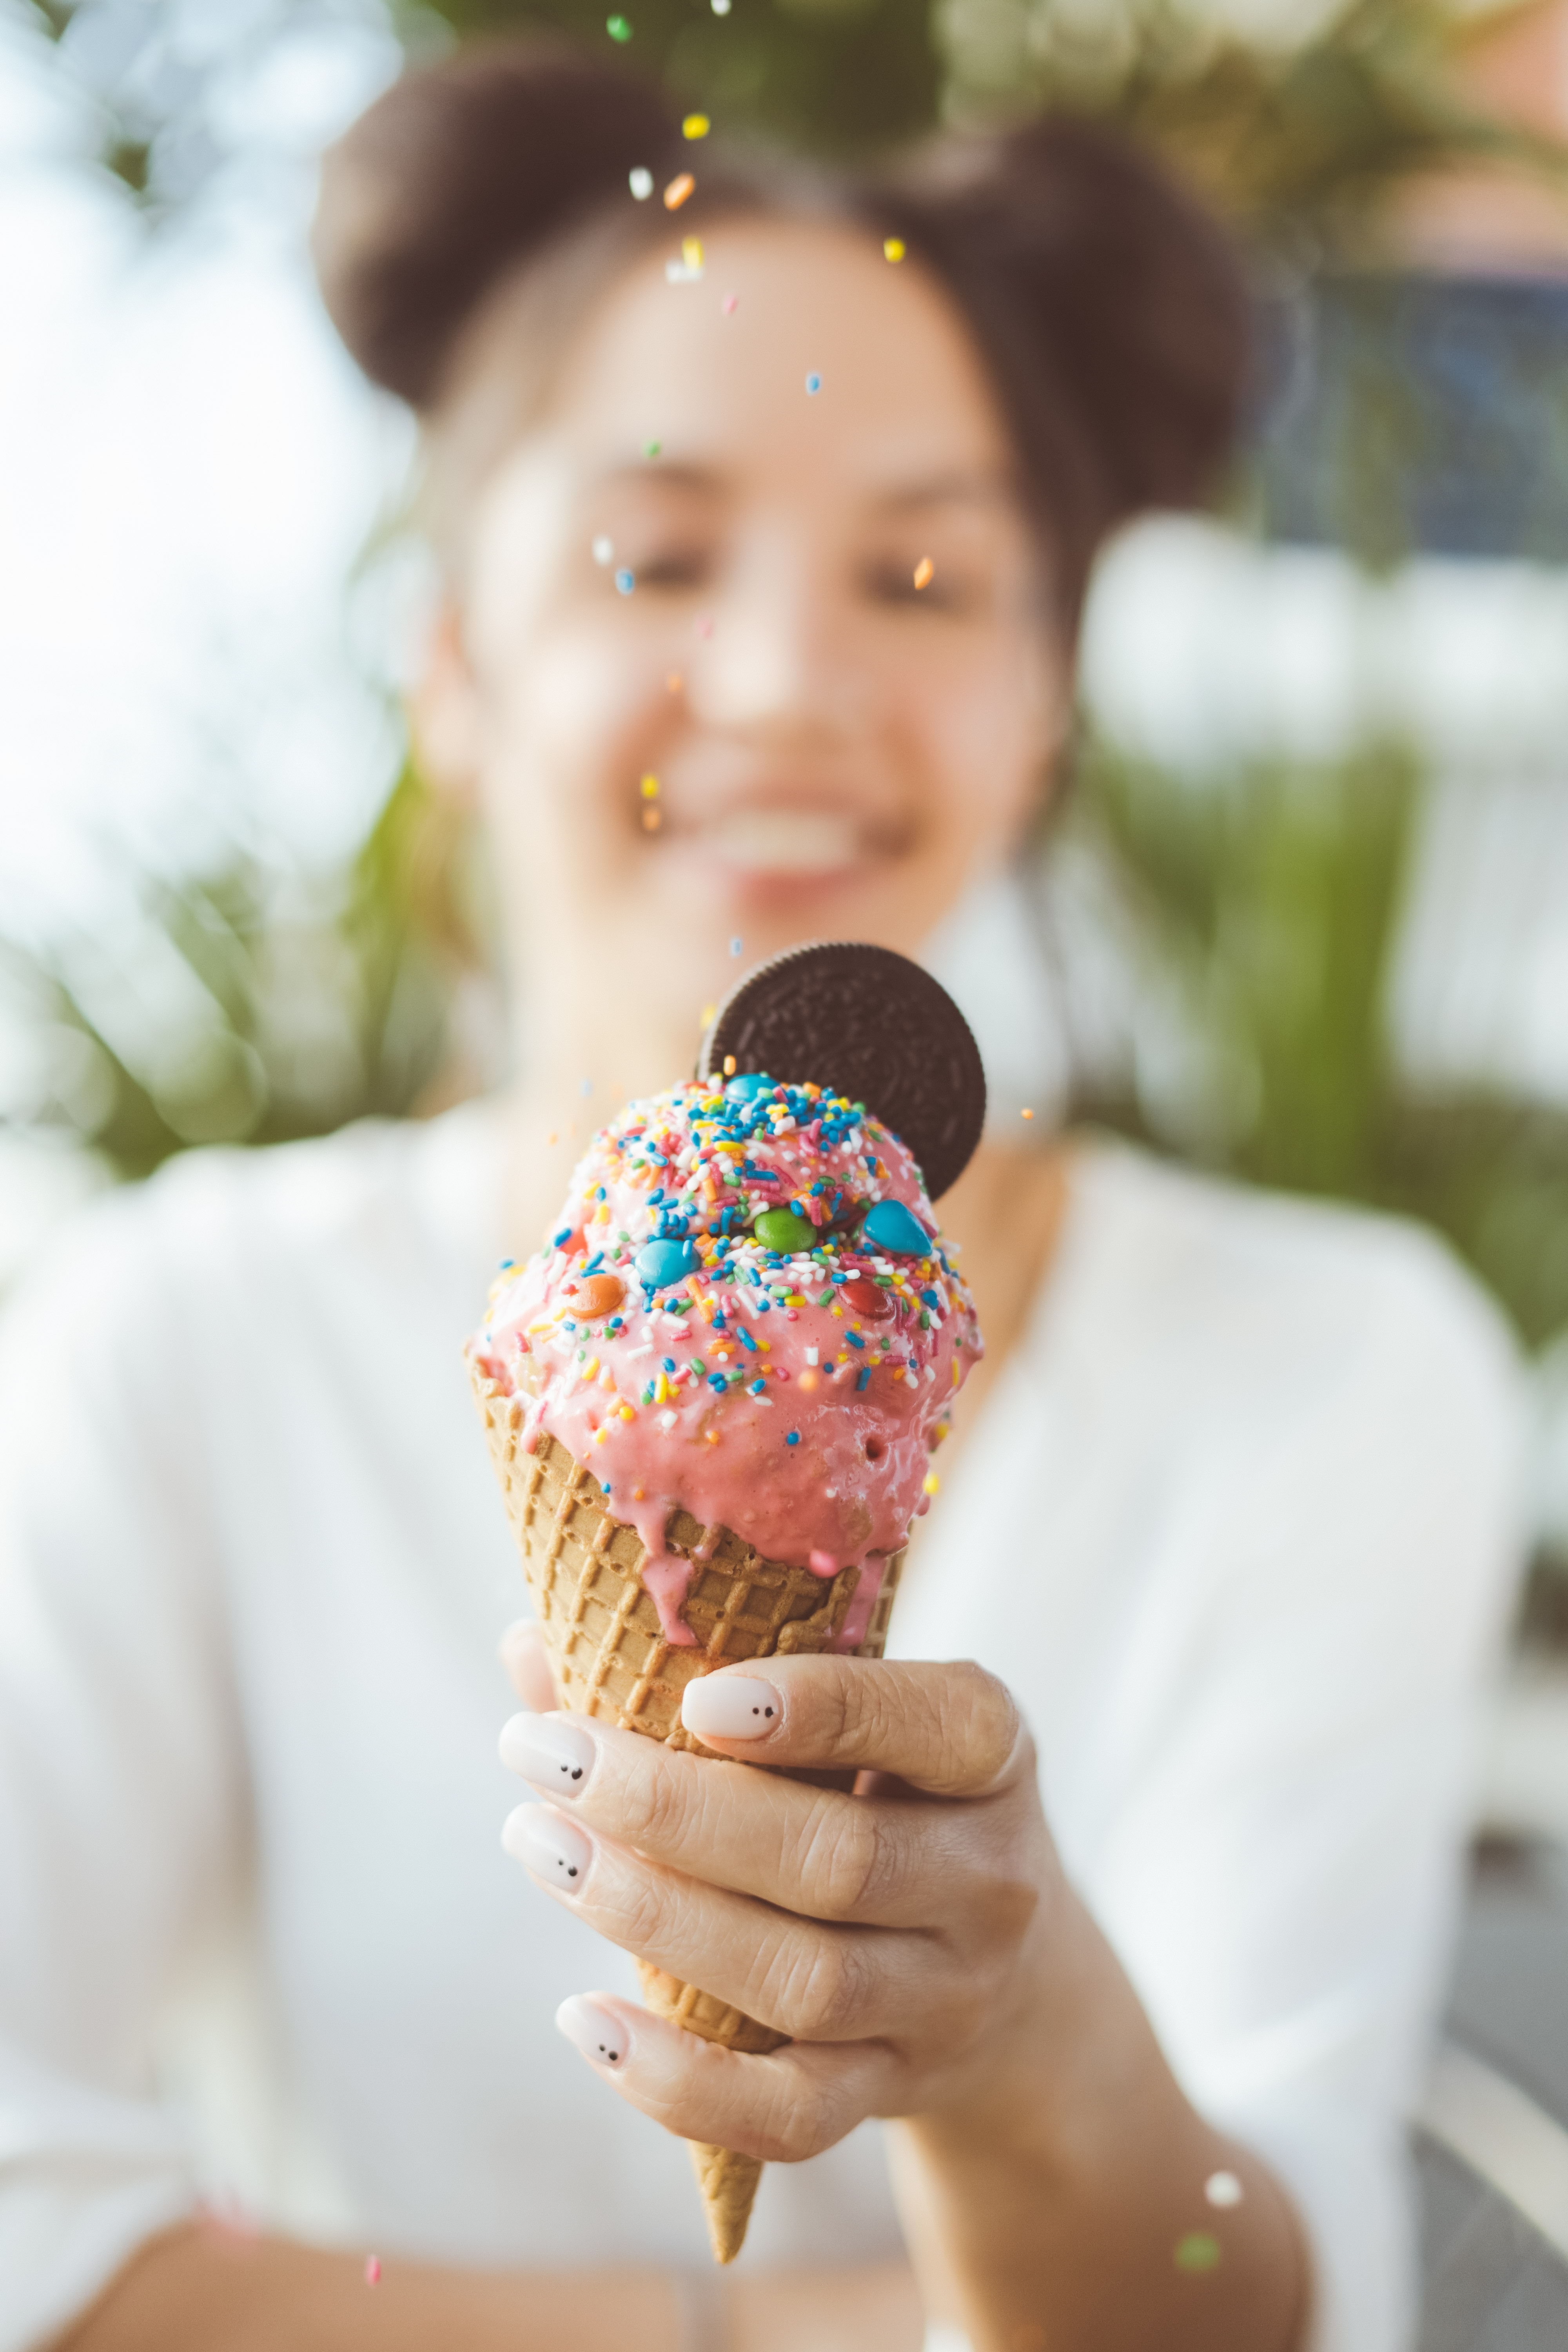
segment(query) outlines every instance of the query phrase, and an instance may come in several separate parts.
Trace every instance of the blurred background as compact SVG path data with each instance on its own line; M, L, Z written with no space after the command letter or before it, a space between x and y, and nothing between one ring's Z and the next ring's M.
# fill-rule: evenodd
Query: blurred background
M1489 1759L1488 1820L1454 2004L1455 2052L1433 2107L1434 2263L1465 2260L1482 2318L1453 2343L1568 2342L1518 2319L1530 2261L1555 2279L1568 2248L1568 0L699 0L402 5L402 0L0 0L0 1288L76 1202L194 1144L262 1144L453 1100L496 1072L503 1041L466 857L408 761L397 692L428 583L400 524L412 444L406 418L357 379L315 303L304 246L318 151L404 64L473 32L550 21L620 52L728 131L756 127L839 153L1050 105L1110 117L1160 147L1237 226L1255 267L1261 351L1247 455L1214 519L1146 524L1112 549L1091 599L1073 785L1032 856L1024 907L1049 979L1034 1049L1001 1078L1005 1100L1100 1120L1215 1171L1418 1214L1442 1229L1499 1299L1530 1356L1537 1406L1532 1570Z

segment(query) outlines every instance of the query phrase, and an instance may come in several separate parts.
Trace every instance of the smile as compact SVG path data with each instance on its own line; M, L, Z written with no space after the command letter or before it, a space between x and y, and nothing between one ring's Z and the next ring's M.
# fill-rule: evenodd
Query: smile
M681 828L687 845L741 875L787 877L841 871L864 864L874 852L863 827L853 816L825 810L773 809L742 810Z

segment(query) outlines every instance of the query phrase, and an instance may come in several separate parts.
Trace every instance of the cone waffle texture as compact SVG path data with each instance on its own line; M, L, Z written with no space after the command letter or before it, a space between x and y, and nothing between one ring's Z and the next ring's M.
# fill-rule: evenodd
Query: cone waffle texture
M694 1646L670 1645L640 1574L646 1549L635 1528L613 1517L597 1479L552 1436L542 1431L531 1454L522 1443L522 1404L474 1368L473 1385L563 1706L703 1755L713 1755L680 1722L681 1694L689 1681L732 1660L826 1651L844 1622L860 1572L848 1567L827 1583L809 1570L765 1560L730 1528L711 1537L685 1511L672 1513L665 1538L668 1551L696 1560L682 1617L696 1637ZM649 2009L710 2041L749 2054L767 2054L788 2039L731 2005L639 1961L644 1997ZM763 2166L759 2160L702 2143L689 2143L716 2258L726 2263L740 2251ZM881 1656L903 1554L889 1556L858 1657Z

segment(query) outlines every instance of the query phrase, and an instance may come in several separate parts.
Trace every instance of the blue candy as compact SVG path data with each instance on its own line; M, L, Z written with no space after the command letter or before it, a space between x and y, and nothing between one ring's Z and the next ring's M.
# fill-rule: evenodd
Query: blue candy
M865 1218L862 1232L865 1240L881 1252L901 1255L927 1255L932 1250L930 1237L908 1207L894 1199L875 1203Z
M640 1279L647 1289L663 1288L696 1270L699 1262L696 1249L685 1239L665 1238L647 1242L636 1253L634 1265Z
M774 1082L766 1074L752 1073L739 1075L728 1080L724 1090L727 1097L739 1100L751 1100L773 1091Z

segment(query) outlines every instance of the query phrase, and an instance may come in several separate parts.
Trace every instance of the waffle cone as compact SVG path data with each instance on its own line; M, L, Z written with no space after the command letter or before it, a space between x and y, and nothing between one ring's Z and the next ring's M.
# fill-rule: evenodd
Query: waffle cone
M721 1527L712 1538L688 1512L673 1512L666 1532L667 1549L696 1562L681 1615L697 1638L692 1647L670 1645L640 1572L647 1551L635 1528L612 1517L598 1480L553 1437L542 1431L531 1454L521 1441L522 1406L475 1367L472 1382L562 1705L704 1756L714 1754L680 1723L681 1696L688 1682L732 1660L822 1652L831 1645L842 1625L859 1578L858 1567L846 1568L827 1584L813 1571L763 1559L734 1532ZM710 2041L748 2054L767 2054L789 2039L717 1998L638 1960L644 1999L649 2010ZM689 2142L717 2261L728 2263L741 2249L763 2167L760 2160L707 2144ZM881 1656L903 1554L890 1555L858 1656Z

